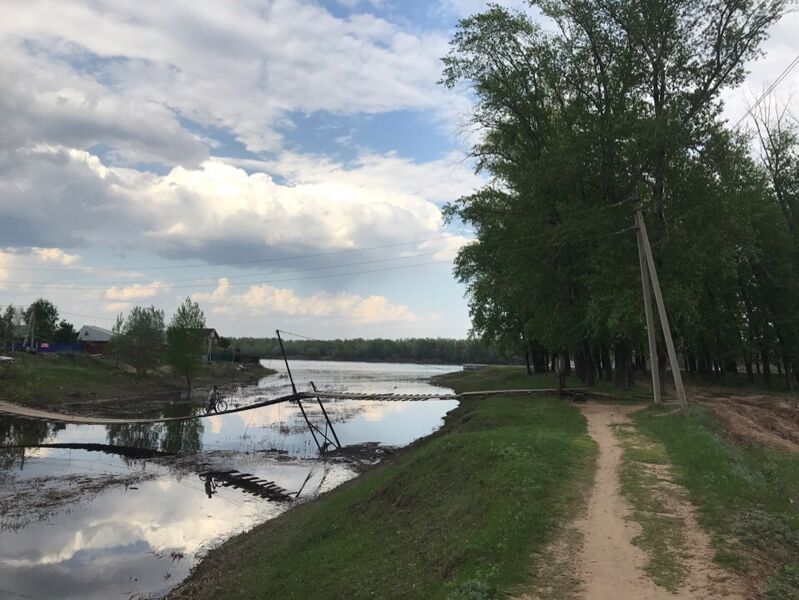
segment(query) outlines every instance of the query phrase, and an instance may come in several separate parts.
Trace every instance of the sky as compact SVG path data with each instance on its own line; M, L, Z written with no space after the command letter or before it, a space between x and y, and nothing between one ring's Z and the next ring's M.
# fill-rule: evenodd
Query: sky
M179 302L190 296L203 307L208 324L227 336L269 336L277 327L312 337L465 337L470 329L464 289L451 275L454 252L472 236L462 226L442 223L441 206L483 185L468 159L470 97L440 86L441 62L458 19L485 8L481 0L171 0L165 3L124 0L4 0L0 6L0 305L25 305L42 296L52 300L71 323L110 327L116 315L138 304L163 308L168 320ZM726 93L725 117L738 122L754 98L796 57L799 19L794 12L777 25L743 88ZM779 87L781 97L788 98L799 82L799 67Z

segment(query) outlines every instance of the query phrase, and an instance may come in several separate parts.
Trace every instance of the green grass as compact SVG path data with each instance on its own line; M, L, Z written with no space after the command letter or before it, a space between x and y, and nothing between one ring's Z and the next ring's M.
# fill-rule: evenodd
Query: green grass
M775 567L769 576L767 598L799 598L799 457L772 451L757 445L738 445L725 437L710 412L702 407L692 406L692 417L685 419L676 414L665 414L669 409L649 408L633 416L634 422L641 430L664 446L673 465L677 481L684 486L699 509L701 523L712 532L717 561L730 567L745 571L753 568L752 551L758 554Z
M527 375L525 367L509 366L495 366L473 371L456 372L433 378L433 382L445 386L451 386L451 382L455 382L459 392L476 391L490 389L556 389L556 380L553 373L548 373L533 375ZM588 388L574 375L567 377L566 386L570 388L581 388L590 389L603 393L613 394L616 401L631 397L646 395L650 394L649 388L639 384L626 389L615 389L612 382L603 379L597 380L593 388Z
M621 479L623 493L633 506L633 519L641 525L641 534L634 539L634 543L643 549L647 556L647 562L644 569L656 584L674 593L687 576L686 564L680 559L685 553L687 543L683 522L669 511L670 501L680 499L675 497L678 492L663 484L656 466L669 464L669 460L664 446L643 435L630 424L616 426L616 434L620 440L623 451Z
M466 400L448 416L446 428L396 455L373 470L310 503L298 507L211 552L201 569L179 589L183 597L202 598L492 598L534 578L534 553L542 553L562 520L569 516L591 474L596 444L587 436L585 421L576 409L562 399L501 397L484 400ZM447 378L459 391L470 385L472 377ZM499 388L507 381L496 381Z
M463 392L496 389L556 388L556 383L554 375L550 373L535 375L527 375L525 367L507 366L495 366L473 371L454 372L433 378L433 383L454 388L458 392ZM577 385L576 379L569 379L568 385Z
M102 398L129 397L185 389L185 379L171 374L168 369L153 371L144 378L118 367L114 359L78 353L66 353L33 355L19 352L12 354L16 362L0 367L0 399L19 403L46 406L54 402L61 402L83 398ZM247 365L249 371L241 372L231 363L218 363L202 368L192 382L195 388L228 381L255 380L273 371L264 369L258 365Z

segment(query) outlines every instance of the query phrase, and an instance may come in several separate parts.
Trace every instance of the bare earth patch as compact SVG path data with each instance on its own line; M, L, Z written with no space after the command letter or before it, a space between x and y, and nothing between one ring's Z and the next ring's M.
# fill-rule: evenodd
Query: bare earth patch
M709 407L732 437L740 440L759 443L776 450L784 452L799 453L799 400L795 398L756 394L737 394L718 389L691 389L692 398Z

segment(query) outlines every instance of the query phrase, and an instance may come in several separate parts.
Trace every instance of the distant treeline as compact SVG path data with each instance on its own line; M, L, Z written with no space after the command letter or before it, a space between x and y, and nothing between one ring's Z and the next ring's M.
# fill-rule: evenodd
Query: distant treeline
M395 340L387 339L356 339L340 340L283 340L289 359L357 361L439 363L449 363L453 364L474 363L504 364L518 361L523 358L504 353L498 346L477 340L466 340L439 338L416 338ZM238 348L243 358L277 358L282 356L277 338L237 338L231 340L228 354Z

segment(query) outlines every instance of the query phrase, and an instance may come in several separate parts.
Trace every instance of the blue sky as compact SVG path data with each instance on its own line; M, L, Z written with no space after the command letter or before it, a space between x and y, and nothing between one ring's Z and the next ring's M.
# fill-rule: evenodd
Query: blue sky
M0 8L0 85L5 92L0 97L0 305L29 303L41 295L52 299L71 322L106 325L136 304L155 304L169 315L187 295L201 303L209 323L226 335L269 335L279 327L318 337L466 336L469 325L464 290L452 277L452 257L470 233L441 222L440 206L479 187L484 182L471 171L464 123L471 99L437 85L447 45L458 19L486 7L481 0L172 0L166 4L128 1L4 0ZM728 115L737 119L749 99L793 57L792 30L799 22L794 14L778 27L747 87L728 96Z
M438 208L481 184L470 171L459 126L470 102L437 86L441 57L457 20L477 5L457 2L263 0L225 3L176 1L157 9L124 0L77 3L12 1L3 4L2 46L6 56L0 75L13 93L1 107L6 122L17 123L6 141L0 187L0 304L26 304L41 295L52 299L72 322L106 324L136 304L154 304L169 313L188 294L201 303L209 321L227 335L269 335L278 326L322 337L385 336L466 336L469 323L462 288L451 275L454 251L468 239L468 232L442 224Z

